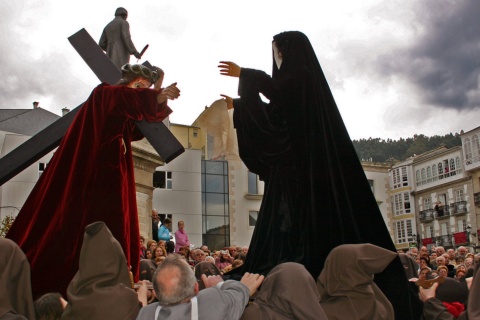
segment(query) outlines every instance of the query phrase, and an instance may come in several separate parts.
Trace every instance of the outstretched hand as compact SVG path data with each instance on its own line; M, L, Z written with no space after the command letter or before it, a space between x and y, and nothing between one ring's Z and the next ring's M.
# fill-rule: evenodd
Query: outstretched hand
M225 102L227 103L227 109L229 110L234 108L233 103L233 99L230 97L226 95L221 94L221 96L225 98Z
M422 302L424 302L431 298L435 298L436 296L436 290L438 286L438 283L436 282L428 289L424 289L423 287L419 287L419 297Z
M220 65L218 66L220 69L220 74L223 75L235 77L239 77L241 72L241 67L236 64L232 62L226 61L220 61Z
M177 87L177 83L173 83L167 87L160 90L160 92L157 97L157 102L160 104L166 101L168 100L166 99L173 100L180 96L180 91Z
M253 274L246 272L240 281L242 283L247 286L250 292L250 296L251 296L256 292L258 288L262 283L265 278L263 275L255 274Z
M216 276L211 275L207 277L205 274L202 274L201 276L201 280L202 280L206 288L212 287L218 284L219 283L224 281L223 278L219 275L214 275Z

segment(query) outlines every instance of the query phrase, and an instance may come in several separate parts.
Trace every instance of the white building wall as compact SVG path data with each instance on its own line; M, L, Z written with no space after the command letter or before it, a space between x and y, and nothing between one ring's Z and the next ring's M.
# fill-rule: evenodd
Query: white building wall
M153 207L161 214L171 214L173 222L172 229L173 234L177 229L177 225L178 221L185 221L185 230L189 237L190 242L196 247L202 245L202 213L201 190L201 150L186 149L184 153L166 165L157 168L158 171L172 171L172 190L155 188L153 192Z
M264 188L264 184L262 181L258 181L258 195L248 195L248 170L241 160L237 159L227 161L229 164L229 178L230 188L229 192L230 210L230 237L231 245L240 246L248 246L254 231L254 227L249 225L249 211L259 211Z
M0 187L0 220L9 215L16 216L24 204L31 191L39 178L39 163L48 163L53 155L54 151L50 152L11 179ZM4 132L0 132L0 157L3 157L11 151L29 139L29 136L22 135Z
M373 192L383 218L387 225L389 232L391 232L389 224L387 223L389 220L388 213L387 192L387 187L386 189L388 178L388 172L378 172L365 170L365 174L368 180L373 180Z

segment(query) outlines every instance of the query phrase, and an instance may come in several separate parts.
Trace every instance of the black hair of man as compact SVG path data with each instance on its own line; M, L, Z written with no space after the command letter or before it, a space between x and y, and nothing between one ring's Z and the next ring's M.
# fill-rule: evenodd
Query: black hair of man
M64 310L60 298L62 298L61 294L55 292L53 293L47 293L43 295L34 301L34 307L37 320L54 320L61 319L62 314Z

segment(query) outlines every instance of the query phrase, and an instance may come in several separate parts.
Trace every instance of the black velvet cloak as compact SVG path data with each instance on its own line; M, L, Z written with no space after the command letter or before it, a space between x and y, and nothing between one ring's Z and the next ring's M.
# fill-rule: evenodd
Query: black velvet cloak
M266 274L279 263L290 261L302 263L315 279L320 274L327 256L332 249L341 244L370 243L396 252L396 250L373 194L314 51L307 37L302 32L285 32L275 36L274 40L283 56L283 61L279 70L273 62L272 78L262 71L242 68L239 83L239 99L234 100L234 125L237 131L240 157L251 172L256 173L265 183L264 195L243 271ZM385 271L376 277L376 282L395 307L396 319L411 319L421 307L418 299L409 297L408 283L401 261L397 257ZM259 92L271 101L265 104L261 99Z

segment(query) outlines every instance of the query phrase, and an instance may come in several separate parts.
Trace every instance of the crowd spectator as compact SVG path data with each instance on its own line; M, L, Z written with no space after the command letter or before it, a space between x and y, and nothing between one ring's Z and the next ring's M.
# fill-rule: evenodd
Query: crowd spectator
M439 256L440 256L444 254L445 252L446 254L444 247L441 246L437 246L435 249L435 251L438 257Z
M160 246L164 248L166 248L166 241L162 240L159 240L158 242L158 246Z
M181 246L186 246L186 245L190 246L190 242L188 236L188 235L185 230L185 225L184 221L178 221L178 229L175 233L174 235L175 239L175 252L178 252Z
M436 259L436 268L434 269L438 270L438 268L442 266L446 266L446 260L444 256L438 256Z
M158 233L158 237L159 241L162 240L166 242L170 241L172 237L170 234L170 231L172 227L172 223L171 219L167 218L163 221L163 223L159 228Z
M220 251L220 256L215 259L215 264L218 269L222 271L225 268L231 265L234 259L231 256L228 250L224 250Z
M437 266L436 261L437 257L438 257L436 252L432 252L432 254L430 256L430 264L434 270Z
M467 252L468 254L468 249L466 247L462 246L460 246L459 248L458 246L457 253L458 255L462 256L466 256Z
M155 242L157 242L159 241L158 236L158 232L160 220L160 218L156 209L152 209L152 237ZM147 247L148 249L148 246Z
M145 246L145 238L142 236L140 236L140 258L143 259L145 258L145 253L147 248Z
M430 260L424 257L420 257L419 260L419 268L421 269L426 267L427 268L431 269L430 262L429 264Z
M201 262L205 261L206 255L204 251L198 248L194 250L194 265L196 265Z
M36 320L60 320L62 316L63 312L67 305L67 302L60 293L53 292L51 293L47 293L41 296L41 297L34 301L34 306L35 310Z
M427 267L424 267L420 269L419 275L418 279L420 280L424 280L431 279L431 269Z
M153 240L149 240L148 242L147 240L147 249L149 249L152 253L153 254L155 250L158 245L157 246L157 241Z
M257 274L246 273L240 281L229 280L224 282L220 276L214 276L208 277L202 274L202 280L207 288L200 291L194 273L185 261L185 260L174 254L169 256L156 270L153 283L158 302L142 308L136 320L167 319L189 319L193 316L203 319L240 319L251 295L253 295L262 282L264 277Z
M166 250L163 247L159 246L155 248L154 254L152 258L154 260L159 257L164 257L168 254L166 254Z
M436 270L439 276L446 277L448 277L448 272L449 272L448 268L444 265L439 265L441 266L438 266Z
M148 248L145 252L145 259L147 259L151 260L153 256L152 251L149 249Z
M455 260L456 256L455 251L454 249L448 249L446 253L448 254L448 258L449 260L447 264L451 264L456 265Z
M175 247L175 243L172 241L170 241L166 243L166 247L165 245L167 255L174 253Z
M429 289L419 288L419 297L424 303L423 315L425 320L434 320L475 319L480 319L480 305L478 302L480 298L480 282L477 278L479 275L478 267L473 278L467 278L464 282L451 279L449 288L447 283L442 284L434 283ZM464 290L466 284L468 289ZM456 284L454 287L450 284ZM448 290L447 294L444 293ZM444 287L442 293L442 287Z

